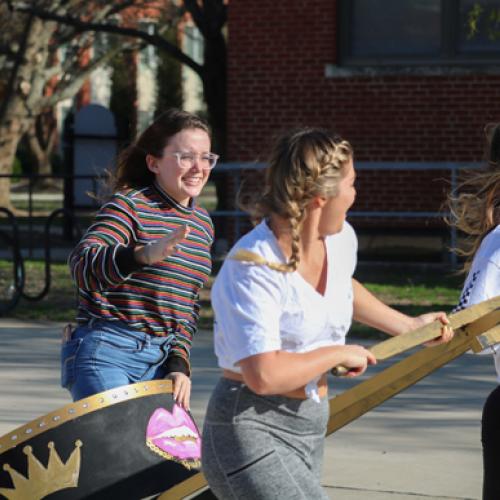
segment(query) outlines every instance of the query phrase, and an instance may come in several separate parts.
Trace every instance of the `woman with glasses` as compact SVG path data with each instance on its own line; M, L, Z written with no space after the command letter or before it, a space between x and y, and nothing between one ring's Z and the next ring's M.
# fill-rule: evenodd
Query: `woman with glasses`
M482 301L498 296L500 292L500 123L491 123L485 127L488 165L484 168L469 172L467 177L458 189L459 194L452 193L449 198L449 206L452 217L452 224L469 237L468 250L458 252L467 258L463 270L468 274L455 312ZM484 469L483 482L483 500L498 500L500 496L500 400L500 384L489 395L483 408L482 425L483 465ZM500 345L489 348L484 353L493 355L498 380L500 383Z
M207 124L196 115L172 108L163 114L141 134L137 140L120 154L116 171L111 181L113 194L97 213L95 220L69 257L70 270L78 290L77 328L69 332L62 347L62 385L70 391L74 400L123 385L167 377L174 381L174 398L182 406L188 409L191 389L189 356L192 340L197 328L199 291L206 281L211 271L210 249L213 241L213 227L209 214L195 203L219 157L210 151L211 141Z

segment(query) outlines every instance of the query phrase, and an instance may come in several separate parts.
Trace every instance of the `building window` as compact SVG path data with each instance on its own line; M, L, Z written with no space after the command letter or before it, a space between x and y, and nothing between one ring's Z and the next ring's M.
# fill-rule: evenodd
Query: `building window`
M500 0L339 0L339 54L341 63L345 65L358 65L465 64L486 64L499 61L500 53Z
M184 50L186 54L199 64L203 64L204 60L204 41L203 37L201 33L197 27L193 25L186 25L184 29L184 41L183 39Z
M156 47L151 44L147 44L140 52L140 63L145 66L149 68L155 69L157 64L157 60ZM147 33L151 35L155 34L156 26L157 24L155 20L141 19L138 23L138 28L142 31Z

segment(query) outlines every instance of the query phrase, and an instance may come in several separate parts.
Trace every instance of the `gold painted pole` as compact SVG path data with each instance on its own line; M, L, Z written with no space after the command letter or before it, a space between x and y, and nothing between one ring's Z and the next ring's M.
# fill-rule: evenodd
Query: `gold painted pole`
M386 369L380 373L335 397L330 400L330 415L326 435L329 435L418 381L450 361L458 357L473 346L477 347L477 337L481 336L481 344L483 348L499 341L498 324L500 320L500 296L454 314L450 318L452 325L456 329L454 337L449 343L421 350ZM204 475L200 472L176 485L160 495L156 500L179 500L197 494L201 494L209 489Z
M200 472L199 472L171 488L160 495L156 500L179 500L199 492L203 489L207 488L208 486L205 476Z
M470 339L458 337L452 340L449 344L437 346L420 351L397 363L378 374L330 400L330 417L328 423L326 436L331 434L370 410L412 385L439 368L467 351L470 347Z
M335 397L330 400L330 416L327 428L327 435L329 435L418 381L475 346L477 341L476 337L483 334L488 330L496 328L500 322L500 309L497 309L455 331L454 337L449 343L423 349L396 363L378 374Z
M438 320L402 335L392 337L368 348L373 353L377 360L383 360L387 359L440 336L443 325ZM449 326L455 330L477 320L488 313L500 309L500 295L491 299L482 302L453 314L449 318L450 324ZM349 370L342 366L336 366L331 371L332 375L340 376L345 375Z

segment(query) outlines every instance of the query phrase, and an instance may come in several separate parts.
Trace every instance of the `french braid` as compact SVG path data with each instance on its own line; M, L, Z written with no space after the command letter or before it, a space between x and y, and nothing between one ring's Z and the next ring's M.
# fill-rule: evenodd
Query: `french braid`
M348 142L322 129L306 128L286 134L278 141L271 156L266 174L266 181L262 195L253 203L239 203L257 221L267 217L272 213L282 216L289 221L292 239L291 246L291 257L284 266L278 264L269 266L287 273L295 271L300 261L300 235L302 223L305 216L306 208L314 196L337 196L338 183L344 174L344 167L352 156L352 148ZM259 264L264 264L258 259L250 259L240 258L242 254L236 254L233 258Z

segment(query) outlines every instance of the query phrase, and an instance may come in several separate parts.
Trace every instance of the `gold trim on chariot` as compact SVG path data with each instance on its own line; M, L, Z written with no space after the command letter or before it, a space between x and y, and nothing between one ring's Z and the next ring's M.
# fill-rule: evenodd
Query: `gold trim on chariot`
M53 429L63 424L76 418L100 409L119 403L148 395L154 395L164 393L172 393L173 389L172 380L163 379L139 383L123 386L96 394L67 405L55 411L38 418L0 437L0 454L21 444L27 440L48 430Z

